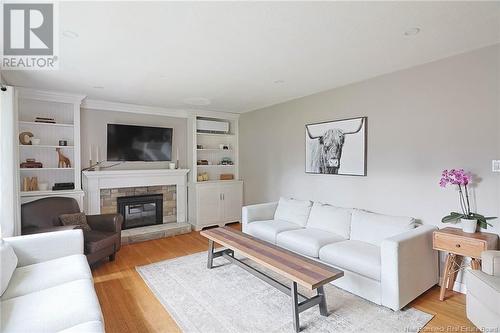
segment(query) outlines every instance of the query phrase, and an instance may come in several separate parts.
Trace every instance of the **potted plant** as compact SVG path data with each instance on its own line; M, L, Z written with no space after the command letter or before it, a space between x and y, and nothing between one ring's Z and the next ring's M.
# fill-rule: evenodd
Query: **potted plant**
M487 229L487 225L492 226L488 221L497 218L495 217L486 217L480 214L471 211L468 190L468 186L471 180L471 174L461 169L443 170L439 184L443 188L449 185L453 185L457 186L459 194L459 200L462 213L456 212L451 212L449 215L442 218L442 223L454 223L461 222L462 230L467 233L475 233L478 225L482 228Z

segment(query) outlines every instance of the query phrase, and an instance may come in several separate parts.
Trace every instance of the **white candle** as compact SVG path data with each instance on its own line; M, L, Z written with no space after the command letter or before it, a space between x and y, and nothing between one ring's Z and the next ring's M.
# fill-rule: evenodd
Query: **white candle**
M100 160L99 159L99 145L97 145L96 148L96 162L97 164Z
M90 143L89 148L89 153L88 157L89 161L92 161L92 146Z
M179 160L179 150L177 146L176 151L176 159Z

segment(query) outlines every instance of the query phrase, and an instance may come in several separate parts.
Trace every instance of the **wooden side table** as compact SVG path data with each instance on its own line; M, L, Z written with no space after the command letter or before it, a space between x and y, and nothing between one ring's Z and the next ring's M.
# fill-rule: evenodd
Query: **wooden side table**
M480 258L482 251L491 250L497 249L498 235L490 233L477 232L472 234L470 233L464 233L460 228L454 228L449 227L433 232L433 247L435 250L444 251L448 253L446 258L443 276L441 283L440 300L443 301L447 289L453 289L454 282L458 271L465 267L462 265L463 257L471 257L471 269L480 269L481 265Z

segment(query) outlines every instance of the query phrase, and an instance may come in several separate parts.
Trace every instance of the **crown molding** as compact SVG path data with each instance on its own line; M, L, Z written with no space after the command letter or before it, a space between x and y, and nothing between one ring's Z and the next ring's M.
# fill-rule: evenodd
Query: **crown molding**
M143 114L183 118L189 118L199 116L219 118L230 119L238 119L240 114L226 112L202 110L190 109L165 108L161 107L148 106L133 104L106 101L90 99L86 98L83 102L81 107L84 109L101 110L119 112L125 112L139 114Z
M65 93L56 91L44 90L22 87L16 87L15 88L20 98L40 100L47 101L54 101L72 103L76 103L80 104L86 97L86 95L80 94Z

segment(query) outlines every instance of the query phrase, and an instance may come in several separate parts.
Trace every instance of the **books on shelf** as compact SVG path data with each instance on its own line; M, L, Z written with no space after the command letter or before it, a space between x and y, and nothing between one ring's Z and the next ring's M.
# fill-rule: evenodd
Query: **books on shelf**
M36 117L34 122L45 123L55 124L56 122L54 118L38 117Z

